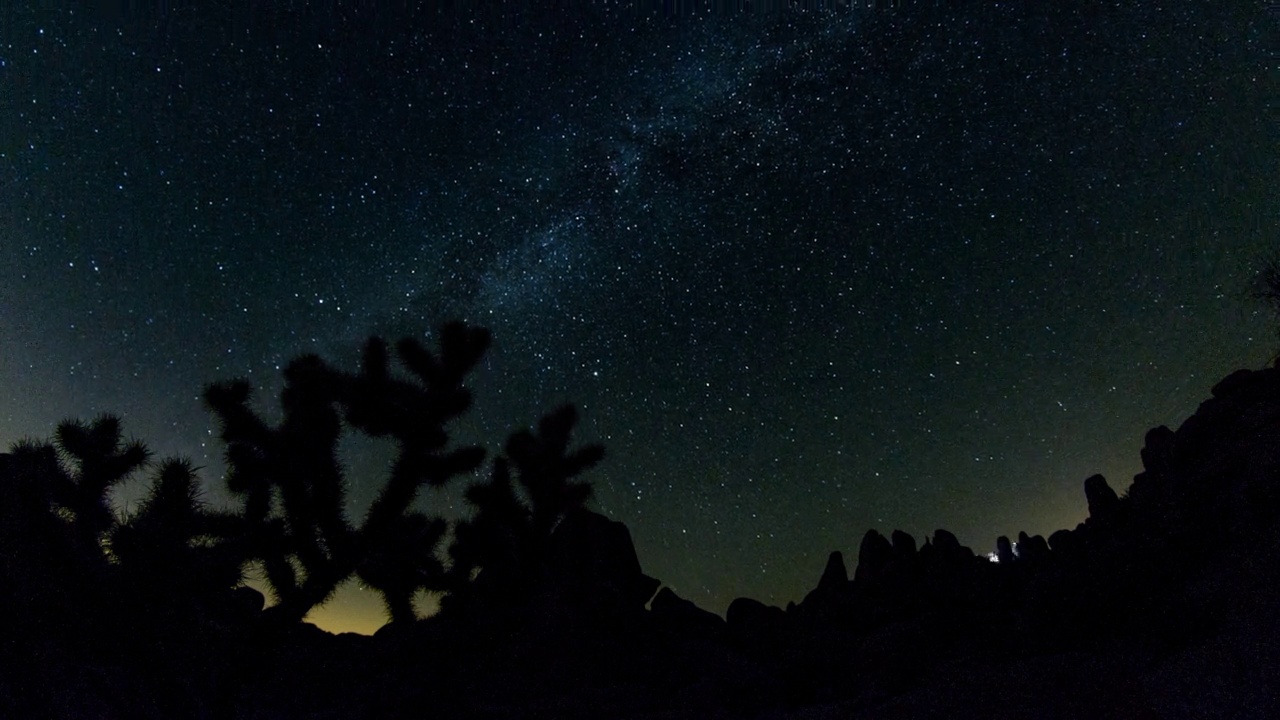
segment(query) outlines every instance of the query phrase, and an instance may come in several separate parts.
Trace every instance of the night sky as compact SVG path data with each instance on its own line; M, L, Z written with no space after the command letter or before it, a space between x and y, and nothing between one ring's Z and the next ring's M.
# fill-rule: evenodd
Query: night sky
M698 14L589 3L556 12L379 12L320 2L322 10L175 8L162 15L117 16L66 10L0 10L0 447L26 436L49 436L60 419L114 412L160 455L186 455L203 468L210 503L223 503L221 449L198 395L204 382L248 376L268 409L288 359L312 351L352 369L365 336L424 336L450 317L490 327L496 343L475 380L476 408L458 430L497 451L507 433L569 399L583 411L580 437L607 445L592 506L630 526L644 570L713 612L742 594L780 605L814 588L830 549L852 559L867 528L926 535L943 526L983 553L999 534L1048 533L1084 519L1083 478L1098 471L1127 488L1147 428L1183 421L1229 370L1268 363L1278 345L1267 314L1249 298L1249 279L1280 238L1275 22L1260 3L1165 4L965 3L964 8ZM379 597L351 585L313 619L328 628L370 630L382 622ZM348 442L353 516L373 498L386 447ZM460 487L422 500L443 515L461 514ZM143 483L140 477L117 498L124 509Z

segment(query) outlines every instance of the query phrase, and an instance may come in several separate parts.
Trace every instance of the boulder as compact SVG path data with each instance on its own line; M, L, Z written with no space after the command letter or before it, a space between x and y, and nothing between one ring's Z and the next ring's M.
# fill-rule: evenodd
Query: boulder
M997 561L1004 566L1015 562L1015 556L1008 536L998 536L996 546L996 551Z
M899 560L904 561L914 561L917 555L917 544L913 537L909 534L900 530L894 530L891 536L891 544L894 557Z
M972 556L972 551L962 545L954 534L944 529L938 528L935 532L932 540L934 545L938 552L945 556L958 556L963 555Z
M1107 482L1104 476L1100 474L1096 474L1086 479L1084 486L1088 507L1090 519L1104 522L1111 521L1119 510L1119 500L1117 495Z
M1213 386L1211 393L1215 398L1220 398L1238 394L1247 391L1261 380L1265 380L1265 371L1255 371L1247 369L1240 369L1233 372Z
M817 587L819 591L832 591L844 588L849 582L848 574L841 551L832 551L829 556L824 570Z
M643 573L628 529L624 524L587 510L576 510L565 517L552 535L548 567L550 576L559 589L579 597L590 597L593 604L601 604L625 610L642 610L660 585L659 581Z
M775 606L770 606L754 599L742 597L732 601L726 613L726 622L728 634L733 644L740 650L759 661L772 666L780 662L786 627L786 616L783 610Z
M255 616L265 608L265 597L263 593L254 588L247 586L237 586L231 593L232 602L237 612L243 616L250 617Z
M1082 542L1075 530L1064 529L1060 529L1051 534L1048 539L1048 543L1051 550L1055 553L1073 555L1082 549Z
M859 549L858 563L855 572L854 583L865 583L876 579L884 575L892 563L894 555L892 546L889 541L872 528L864 536Z
M1041 562L1049 556L1050 552L1048 544L1042 535L1028 536L1025 531L1021 531L1018 536L1016 548L1018 559L1023 562L1036 563Z
M721 639L726 631L726 621L713 613L699 607L691 601L680 597L668 587L663 587L652 600L650 612L655 621L662 627L666 628L681 636L689 636L715 640Z
M1140 453L1144 469L1149 473L1163 475L1169 471L1173 458L1174 443L1175 433L1166 426L1162 425L1148 431L1145 436L1144 447Z

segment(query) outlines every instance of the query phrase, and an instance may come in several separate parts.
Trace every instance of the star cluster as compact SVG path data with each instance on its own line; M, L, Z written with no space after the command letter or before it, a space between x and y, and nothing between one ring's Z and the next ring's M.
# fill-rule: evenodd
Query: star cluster
M1264 316L1246 298L1250 274L1275 246L1277 152L1265 109L1275 101L1274 20L1254 4L1066 8L994 3L871 10L675 13L600 2L568 10L378 12L350 5L227 12L188 6L144 19L59 10L4 9L0 34L0 442L49 432L60 418L113 411L159 452L192 455L219 501L220 451L197 395L203 382L245 375L269 398L288 359L312 351L349 364L366 335L423 335L453 316L492 328L496 344L476 382L477 408L460 431L497 449L504 434L568 399L584 410L583 438L604 442L609 457L594 473L596 507L629 525L645 570L714 612L740 594L782 604L813 587L829 549L853 552L867 527L925 535L942 526L982 551L1000 534L1047 533L1083 517L1082 478L1101 470L1124 488L1146 428L1181 421L1229 369L1267 362L1274 345ZM377 605L347 593L337 603L349 615L377 618ZM358 471L351 476L357 506L377 489ZM465 509L451 496L427 499L453 515Z

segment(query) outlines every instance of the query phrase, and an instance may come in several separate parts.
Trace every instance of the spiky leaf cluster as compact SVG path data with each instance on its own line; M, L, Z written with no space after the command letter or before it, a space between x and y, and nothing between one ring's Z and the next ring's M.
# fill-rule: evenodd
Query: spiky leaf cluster
M105 415L88 424L73 420L63 421L56 430L55 445L73 468L70 472L54 473L54 501L72 514L80 541L86 546L96 546L113 524L115 518L110 503L110 491L148 461L150 453L140 441L124 441L118 417Z

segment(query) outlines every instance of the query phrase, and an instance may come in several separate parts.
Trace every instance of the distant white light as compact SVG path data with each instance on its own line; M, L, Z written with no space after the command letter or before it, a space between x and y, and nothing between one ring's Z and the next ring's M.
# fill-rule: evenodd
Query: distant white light
M989 561L993 563L998 563L999 561L998 553L994 552L989 552L986 556Z

